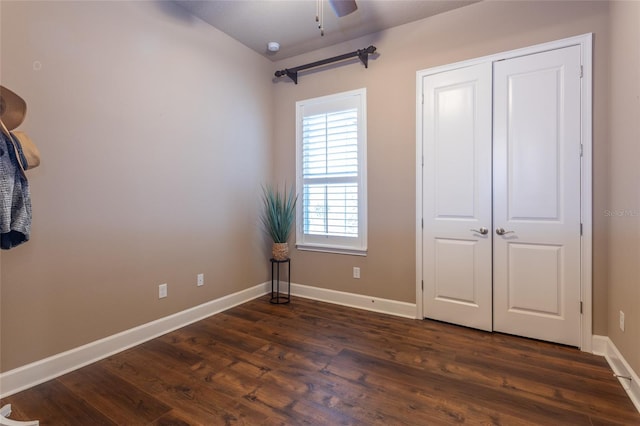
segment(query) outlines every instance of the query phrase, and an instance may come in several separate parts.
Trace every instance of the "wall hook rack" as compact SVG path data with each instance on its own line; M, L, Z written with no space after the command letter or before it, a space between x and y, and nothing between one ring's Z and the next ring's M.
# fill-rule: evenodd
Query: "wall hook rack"
M365 67L368 68L368 59L369 55L375 53L376 47L372 45L364 49L361 49L348 53L318 61L295 67L277 71L274 73L276 77L288 76L296 85L298 82L298 72L304 70L340 61L354 57L358 57Z

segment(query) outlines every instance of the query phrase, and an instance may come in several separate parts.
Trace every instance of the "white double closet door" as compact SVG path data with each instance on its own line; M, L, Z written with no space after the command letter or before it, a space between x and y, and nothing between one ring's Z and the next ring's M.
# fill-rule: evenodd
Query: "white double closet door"
M579 45L520 57L460 68L423 77L423 233L423 313L426 317L485 330L492 330L576 346L580 346L581 224L581 62Z

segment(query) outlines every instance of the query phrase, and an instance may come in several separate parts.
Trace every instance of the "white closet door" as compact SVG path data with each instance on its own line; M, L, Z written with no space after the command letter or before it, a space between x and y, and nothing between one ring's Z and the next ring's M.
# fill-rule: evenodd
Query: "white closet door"
M494 195L494 330L576 346L580 344L580 173L581 161L580 104L580 48L575 46L494 63L494 142L493 147Z
M428 76L423 79L423 150L424 156L423 197L423 312L426 317L486 330L492 330L491 174L491 63L487 63Z

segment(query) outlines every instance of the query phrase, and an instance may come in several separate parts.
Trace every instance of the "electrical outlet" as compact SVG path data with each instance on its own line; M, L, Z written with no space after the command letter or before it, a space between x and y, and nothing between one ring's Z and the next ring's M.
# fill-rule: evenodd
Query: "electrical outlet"
M159 285L159 298L163 298L167 297L167 291L168 291L166 283Z
M623 311L619 311L619 324L620 330L624 332L625 328L625 316Z
M197 275L197 286L203 286L204 284L204 274L201 273Z
M359 279L360 277L360 268L358 267L353 267L353 278Z

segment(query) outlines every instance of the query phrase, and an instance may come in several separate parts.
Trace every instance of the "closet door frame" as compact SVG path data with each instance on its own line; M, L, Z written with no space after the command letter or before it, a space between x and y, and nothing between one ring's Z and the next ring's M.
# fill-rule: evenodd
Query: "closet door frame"
M582 99L581 106L582 159L581 166L581 221L582 227L581 254L581 283L580 287L582 310L580 334L581 338L580 349L587 352L592 352L592 319L593 311L592 288L592 245L593 235L592 226L593 222L592 211L593 200L592 161L592 57L593 35L590 33L568 38L464 61L418 71L416 75L416 271L416 319L425 319L423 303L423 211L423 128L423 81L425 76L482 63L493 62L573 46L580 46L582 69L581 92Z

